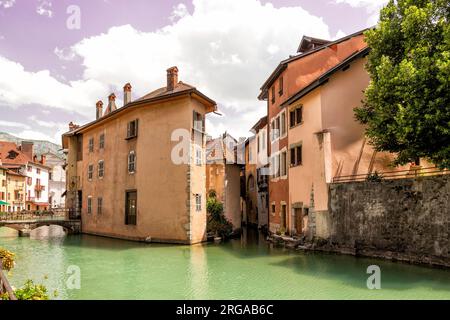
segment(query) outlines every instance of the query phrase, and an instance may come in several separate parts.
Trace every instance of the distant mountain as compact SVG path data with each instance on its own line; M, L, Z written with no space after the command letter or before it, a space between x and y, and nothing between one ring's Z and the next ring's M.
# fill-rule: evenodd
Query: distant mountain
M40 155L44 153L50 152L55 154L64 158L64 155L62 151L61 152L62 147L61 146L51 142L43 140L24 139L17 137L5 132L0 132L0 141L4 141L13 142L20 146L22 140L23 141L32 141L34 144L34 154Z

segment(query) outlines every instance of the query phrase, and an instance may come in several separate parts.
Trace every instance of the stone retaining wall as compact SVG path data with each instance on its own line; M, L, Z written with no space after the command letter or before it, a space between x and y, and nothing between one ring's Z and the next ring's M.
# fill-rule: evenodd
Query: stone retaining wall
M422 263L450 267L450 175L445 175L408 179L387 180L380 182L364 182L338 183L330 185L329 222L329 236L324 247L328 247L332 251L399 260L415 263Z

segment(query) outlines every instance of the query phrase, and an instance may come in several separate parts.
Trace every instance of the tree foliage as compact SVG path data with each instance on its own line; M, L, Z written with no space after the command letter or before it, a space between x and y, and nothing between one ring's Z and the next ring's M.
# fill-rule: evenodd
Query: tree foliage
M419 158L426 158L441 167L450 168L450 0L392 0L380 13L380 21L377 27L366 32L366 40L371 50L368 59L367 68L371 78L371 82L365 92L365 100L362 106L355 109L357 119L362 123L367 125L366 133L374 147L379 151L395 152L397 156L396 164L403 164Z
M213 233L224 238L229 237L233 230L232 224L228 221L223 212L223 204L214 196L207 198L207 211L208 215L207 224L207 233Z

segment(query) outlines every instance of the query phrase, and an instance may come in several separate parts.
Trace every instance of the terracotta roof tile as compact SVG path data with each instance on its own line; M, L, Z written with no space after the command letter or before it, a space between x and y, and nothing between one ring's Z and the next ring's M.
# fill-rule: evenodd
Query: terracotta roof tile
M0 159L3 166L14 165L25 165L31 160L26 154L19 150L18 146L15 143L11 142L4 141L0 141ZM14 152L16 154L14 158L13 156Z

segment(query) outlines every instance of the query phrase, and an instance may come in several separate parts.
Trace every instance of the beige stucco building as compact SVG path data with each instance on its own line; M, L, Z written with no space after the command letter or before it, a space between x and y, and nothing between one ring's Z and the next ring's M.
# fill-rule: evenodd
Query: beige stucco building
M223 205L225 218L231 222L235 230L241 228L242 218L240 204L240 178L241 166L237 160L237 141L228 134L224 133L221 137L215 139L211 139L207 142L206 173L206 190L208 195L214 192L217 198ZM226 143L231 141L231 145Z
M314 82L302 89L290 99L285 102L289 117L289 194L290 216L288 226L291 234L298 234L305 233L309 226L316 236L326 237L329 231L328 218L328 204L329 198L328 185L333 182L333 178L339 176L346 176L393 170L392 163L393 155L388 153L377 153L368 143L364 134L364 126L356 121L354 115L354 108L360 106L363 96L363 92L369 83L369 76L365 69L366 57L369 48L362 48L332 69L323 74ZM396 170L404 169L397 166Z
M62 136L63 146L67 153L67 184L66 207L70 209L73 215L81 213L82 231L86 233L142 241L192 244L204 241L206 236L205 143L205 114L216 110L216 103L195 88L178 80L178 69L174 67L167 70L167 85L133 101L131 99L131 85L126 84L124 88L124 106L119 108L115 104L115 95L111 94L108 99L108 105L104 113L102 101L97 102L97 120L80 127L71 124L71 130Z

